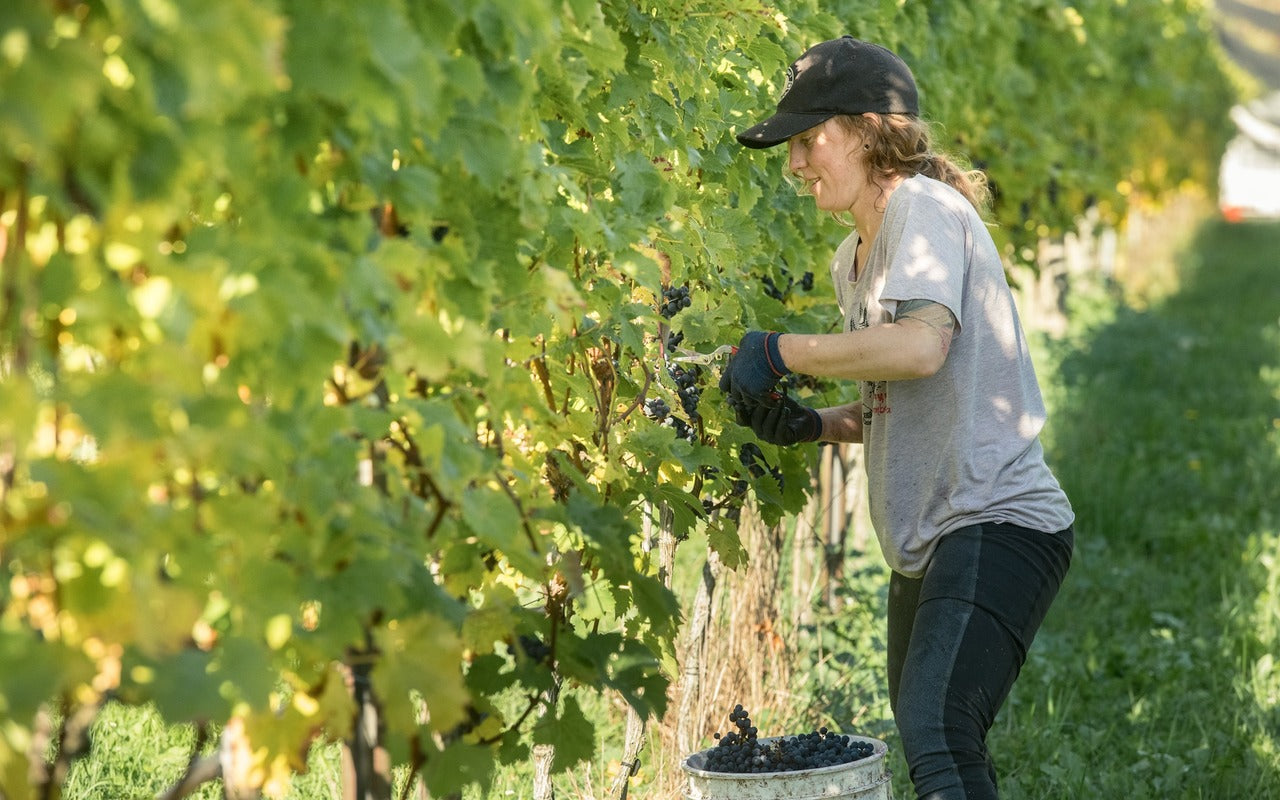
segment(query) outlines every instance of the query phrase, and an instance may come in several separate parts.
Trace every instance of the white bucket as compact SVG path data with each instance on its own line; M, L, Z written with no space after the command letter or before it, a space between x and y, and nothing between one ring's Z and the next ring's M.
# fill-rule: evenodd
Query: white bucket
M891 800L890 782L891 774L886 768L887 745L881 740L845 734L846 740L869 742L873 747L872 755L850 763L805 770L764 773L724 773L705 770L707 750L699 751L682 760L681 767L686 774L684 800L827 800L831 798L856 798L860 800ZM778 738L792 737L759 738L760 745L764 746Z

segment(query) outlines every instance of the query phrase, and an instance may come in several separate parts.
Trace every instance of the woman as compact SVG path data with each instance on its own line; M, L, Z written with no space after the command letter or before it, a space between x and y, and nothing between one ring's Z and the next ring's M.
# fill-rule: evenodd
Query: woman
M791 65L777 113L737 137L751 149L788 143L789 171L821 210L853 217L854 230L837 249L830 267L844 321L842 333L815 335L751 330L743 337L720 382L741 424L750 425L761 439L784 446L817 440L864 443L872 520L891 572L888 620L888 680L891 704L916 795L931 800L997 798L996 777L984 740L1071 562L1074 516L1068 500L1046 464L1038 437L1046 412L999 253L980 217L986 181L932 151L913 76L901 58L877 45L847 37L815 45ZM790 372L859 382L859 402L814 410L774 391L776 382Z

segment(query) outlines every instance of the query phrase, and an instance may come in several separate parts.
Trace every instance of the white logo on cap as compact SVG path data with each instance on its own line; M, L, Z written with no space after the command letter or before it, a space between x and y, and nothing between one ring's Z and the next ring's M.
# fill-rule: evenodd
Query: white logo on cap
M794 63L787 68L784 88L782 95L779 99L780 104L790 91L793 86L798 74L798 66Z

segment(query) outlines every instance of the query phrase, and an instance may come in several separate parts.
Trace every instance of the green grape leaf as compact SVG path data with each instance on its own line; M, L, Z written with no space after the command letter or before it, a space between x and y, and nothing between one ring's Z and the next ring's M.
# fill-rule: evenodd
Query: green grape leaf
M605 505L596 505L580 491L571 494L568 503L569 518L578 528L591 547L605 573L617 576L626 576L633 570L628 539L635 528L620 509Z
M668 679L661 673L661 663L647 647L635 640L623 641L620 651L610 659L607 685L619 692L628 703L642 716L661 716L666 711Z
M646 494L653 501L663 503L673 513L672 529L678 536L694 531L704 513L700 499L681 487L665 483L646 489Z
M539 575L543 568L543 562L526 535L527 522L521 518L520 512L510 498L496 489L477 489L466 491L461 500L461 514L464 525L478 540L499 551L515 568L528 575Z
M430 754L422 773L428 791L435 797L445 797L458 794L464 788L474 785L484 796L492 782L495 753L493 747L474 744L464 741L453 741L439 752Z
M510 687L515 682L515 673L506 669L507 665L506 659L493 653L476 656L466 672L466 685L475 696L494 696Z
M250 637L228 636L220 640L211 669L215 679L221 680L219 688L224 698L230 701L242 701L257 709L266 708L272 691L276 688L277 677L270 650L260 632Z
M747 555L739 534L736 523L725 519L720 519L715 523L707 526L708 546L714 550L726 568L733 570L746 563Z
M657 295L661 286L661 268L655 257L638 248L632 248L621 253L615 258L614 265L624 274L638 285L648 289Z
M468 613L462 626L462 638L467 649L479 654L492 653L497 642L509 639L517 624L517 617L514 611L519 608L519 602L509 587L500 584L489 587L485 593L483 606Z
M611 622L618 619L619 600L617 587L606 581L593 581L576 600L576 616L582 620L596 620ZM621 600L626 601L625 595Z
M464 720L469 697L461 670L463 645L456 628L450 623L434 615L424 614L413 618L392 620L374 632L374 640L380 653L372 672L372 680L390 729L404 734L418 730L418 721L410 697L421 695L426 707L428 728L444 733Z
M61 642L43 640L29 632L15 629L6 622L0 629L0 663L5 666L0 672L0 705L6 718L13 720L33 720L40 706L60 689L88 681L93 675L94 667L83 654Z
M224 721L232 709L230 699L221 694L214 654L188 647L168 658L153 661L147 658L140 663L145 669L141 671L128 667L125 674L147 678L137 684L167 721Z
M353 18L353 11L347 7L328 4L323 4L289 16L291 24L285 54L287 71L293 84L293 91L304 95L312 93L341 102L355 100L361 87L360 72L370 57L370 42ZM342 53L342 58L334 58L333 53Z
M576 699L571 695L565 695L553 716L544 716L534 728L533 737L535 743L553 745L556 749L551 771L558 772L566 770L593 757L595 748L595 726L585 715Z
M682 616L679 604L675 595L657 579L641 575L631 578L630 584L632 597L636 608L650 623L659 635L665 637L675 637L682 620Z

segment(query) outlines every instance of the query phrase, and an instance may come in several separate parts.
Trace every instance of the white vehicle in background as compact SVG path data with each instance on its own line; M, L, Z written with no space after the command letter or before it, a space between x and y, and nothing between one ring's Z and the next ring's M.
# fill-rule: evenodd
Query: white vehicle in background
M1219 209L1226 220L1236 222L1252 219L1280 219L1280 91L1246 105L1237 105L1230 112L1239 132L1229 144L1222 159L1219 178Z

